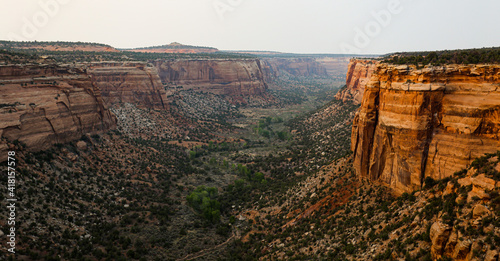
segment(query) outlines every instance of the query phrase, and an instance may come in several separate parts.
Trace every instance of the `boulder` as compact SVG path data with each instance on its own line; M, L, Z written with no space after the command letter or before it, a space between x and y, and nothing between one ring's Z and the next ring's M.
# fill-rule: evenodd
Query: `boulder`
M462 260L466 259L470 251L470 250L472 243L469 239L467 239L462 241L461 241L456 245L452 258L456 260Z
M84 151L86 151L88 148L87 143L84 141L78 141L76 144L76 146L79 150Z
M431 254L435 257L437 258L441 256L445 247L447 241L450 235L452 228L449 226L439 221L436 221L431 227L430 232L430 236L432 244L431 249Z
M490 214L490 212L487 207L481 204L477 204L473 209L473 218L475 219L486 216Z

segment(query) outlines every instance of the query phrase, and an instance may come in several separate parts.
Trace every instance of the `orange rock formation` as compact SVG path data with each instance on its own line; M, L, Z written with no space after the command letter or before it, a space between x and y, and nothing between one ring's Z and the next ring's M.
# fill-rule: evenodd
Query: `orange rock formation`
M98 133L113 128L116 124L116 118L107 108L102 98L100 89L93 84L84 70L77 67L49 65L9 65L0 67L0 120L0 161L6 160L7 140L11 142L17 140L26 145L29 150L36 151L44 149L53 144L67 142L78 138L87 133Z
M365 89L361 106L354 119L351 144L354 155L354 166L358 175L373 180L377 180L388 185L400 193L420 188L426 176L439 179L449 176L470 164L471 160L486 153L496 152L500 147L500 65L463 65L429 66L418 69L414 66L401 65L379 64L374 71L370 81L357 89Z
M156 68L143 62L104 62L100 63L91 63L88 72L91 75L93 84L101 90L104 101L108 104L125 103L132 103L139 106L160 109L165 109L168 107L166 93L157 72Z
M229 96L235 100L239 100L244 104L248 98L254 98L267 99L268 95L267 91L268 87L264 80L260 62L258 59L215 60L199 60L201 59L185 60L180 59L178 60L158 60L154 62L162 82L171 85L172 87L181 86L183 90L191 89Z

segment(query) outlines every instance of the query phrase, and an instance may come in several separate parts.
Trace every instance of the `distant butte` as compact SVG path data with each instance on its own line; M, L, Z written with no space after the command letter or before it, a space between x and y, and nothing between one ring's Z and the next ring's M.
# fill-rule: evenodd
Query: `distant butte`
M216 48L210 47L194 46L181 44L177 42L172 42L172 43L165 45L140 48L130 49L126 49L124 50L134 52L155 53L214 53L220 51Z

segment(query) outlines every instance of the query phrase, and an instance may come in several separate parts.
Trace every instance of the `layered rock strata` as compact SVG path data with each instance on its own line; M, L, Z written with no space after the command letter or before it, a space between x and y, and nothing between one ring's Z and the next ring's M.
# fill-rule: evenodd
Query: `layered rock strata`
M335 96L336 99L344 101L351 101L355 104L360 104L363 98L364 89L366 85L370 79L376 67L379 62L374 60L351 59L349 63L346 78L346 87L339 91Z
M43 150L56 143L64 143L78 138L87 133L93 134L112 129L116 124L116 118L108 109L103 100L98 86L94 85L84 69L72 66L40 65L7 65L0 67L0 161L5 160L8 148L7 141L11 142L18 141L30 150L35 151Z
M400 65L378 64L370 80L364 87L364 93L361 106L354 119L352 133L351 148L354 153L354 167L359 176L384 183L399 193L419 189L425 178L442 179L467 166L473 158L500 150L500 65L464 65L428 66L418 69L414 66Z

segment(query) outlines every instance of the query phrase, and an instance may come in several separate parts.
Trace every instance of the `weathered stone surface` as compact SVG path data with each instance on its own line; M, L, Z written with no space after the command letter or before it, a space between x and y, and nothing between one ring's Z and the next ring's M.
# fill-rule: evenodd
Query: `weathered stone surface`
M421 70L411 66L396 66L388 64L378 64L370 81L365 84L365 89L361 106L353 122L352 143L351 147L355 154L354 167L359 175L373 180L379 180L393 188L398 193L418 189L426 177L437 179L447 177L470 164L473 159L486 153L496 152L500 146L500 65L450 65L442 67L427 66ZM473 70L480 75L472 74Z
M481 204L477 204L473 209L473 219L474 219L489 215L490 213L490 212L485 206Z
M335 98L344 101L352 101L356 104L360 104L363 98L363 94L366 86L376 68L378 61L373 60L369 60L351 59L348 67L348 71L346 77L346 88L338 92L335 96Z
M458 242L454 250L452 258L455 260L465 260L469 254L472 243L469 239L465 239L465 240Z
M0 67L0 83L2 92L0 94L0 135L2 139L0 149L0 161L6 160L6 140L12 142L16 140L26 145L29 150L36 151L44 149L53 144L67 142L78 138L87 133L97 133L105 131L116 126L116 118L108 109L102 98L100 89L92 83L85 71L81 68L70 66L42 65L9 65Z
M440 257L445 249L446 243L450 235L452 228L447 225L442 223L442 222L437 221L439 222L435 222L431 227L430 232L431 243L432 242L431 252L434 257Z
M328 76L326 68L319 62L312 58L271 58L267 59L263 59L262 67L265 74L267 76L277 77L282 74L287 73L294 76L302 76L306 77L317 76Z
M192 89L198 91L202 91L222 95L226 95L230 98L232 102L244 104L253 99L269 100L269 95L267 91L268 87L264 80L260 62L258 59L208 60L192 59L194 60L158 60L153 63L158 70L161 81L172 86L172 88L179 88L183 90ZM176 90L168 90L168 95Z
M486 252L485 261L497 261L499 255L497 250L489 250Z
M168 106L167 96L157 72L156 68L143 62L98 62L89 64L88 72L92 78L92 83L101 89L102 96L106 104L110 105L118 103L132 103L138 106L159 109L166 109Z

